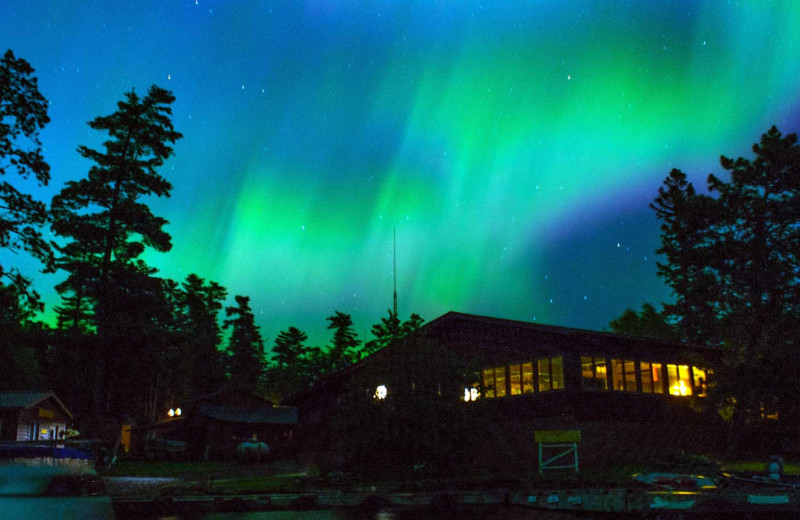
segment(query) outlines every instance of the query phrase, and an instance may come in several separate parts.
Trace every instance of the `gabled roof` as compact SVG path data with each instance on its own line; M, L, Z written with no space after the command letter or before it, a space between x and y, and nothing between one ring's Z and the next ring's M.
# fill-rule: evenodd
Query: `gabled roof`
M11 391L12 392L0 392L0 410L27 409L31 408L50 398L51 398L66 416L71 420L73 419L72 415L66 407L53 392L48 392Z

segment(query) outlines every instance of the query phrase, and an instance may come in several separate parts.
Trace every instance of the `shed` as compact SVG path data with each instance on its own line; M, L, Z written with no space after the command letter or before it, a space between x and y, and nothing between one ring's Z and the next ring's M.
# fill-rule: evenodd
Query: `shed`
M63 438L68 424L72 422L73 416L67 408L53 392L12 391L10 392L0 392L0 441L31 441Z

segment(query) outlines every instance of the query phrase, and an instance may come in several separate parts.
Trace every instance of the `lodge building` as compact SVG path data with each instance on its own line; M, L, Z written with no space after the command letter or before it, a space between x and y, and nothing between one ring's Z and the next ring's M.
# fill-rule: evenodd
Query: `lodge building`
M418 332L430 343L462 360L467 373L466 382L439 380L436 384L440 395L461 399L465 406L477 406L489 413L499 438L483 451L488 459L506 460L508 464L530 459L533 444L530 438L534 429L581 429L597 463L603 464L602 452L614 444L628 446L630 450L683 449L716 451L724 441L718 415L699 412L698 401L706 397L719 356L718 349L700 345L681 344L604 332L591 331L453 312L449 312L425 324ZM399 391L396 385L415 387L414 378L393 378L391 365L398 361L387 348L326 379L310 390L289 399L288 403L299 408L300 431L320 440L325 421L329 419L354 385L369 385L361 390L379 399L389 399ZM436 371L435 362L420 362L417 371ZM503 445L502 454L492 451Z

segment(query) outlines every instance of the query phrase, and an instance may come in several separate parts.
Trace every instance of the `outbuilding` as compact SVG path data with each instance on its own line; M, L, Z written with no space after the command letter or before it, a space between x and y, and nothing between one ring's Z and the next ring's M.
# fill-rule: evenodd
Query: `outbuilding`
M67 427L73 420L72 414L55 394L50 392L12 391L0 392L0 441L32 441L64 438Z

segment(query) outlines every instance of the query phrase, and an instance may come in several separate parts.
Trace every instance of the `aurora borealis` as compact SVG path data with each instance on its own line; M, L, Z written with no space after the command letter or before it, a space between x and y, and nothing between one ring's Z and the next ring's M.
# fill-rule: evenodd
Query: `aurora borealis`
M700 188L709 172L719 173L718 155L749 156L751 145L774 123L784 133L800 131L800 4L794 0L766 2L666 1L499 2L410 0L358 2L345 0L92 2L6 0L0 3L0 50L10 49L33 64L53 120L41 135L53 176L50 186L33 192L47 202L67 180L83 177L90 166L74 152L78 145L97 145L102 138L84 123L109 112L132 86L142 93L154 82L175 92L174 125L184 136L162 172L174 185L171 199L148 201L156 214L169 220L174 250L145 257L161 274L181 281L191 272L223 284L230 293L249 295L267 344L290 325L307 331L315 344L327 341L325 318L337 310L352 314L359 335L380 319L392 303L392 232L397 229L397 283L401 318L415 312L430 320L450 310L599 330L626 308L668 300L669 291L655 275L659 227L648 205L672 167L683 169ZM53 309L57 276L37 276L36 287ZM38 265L3 252L1 259L32 275Z

